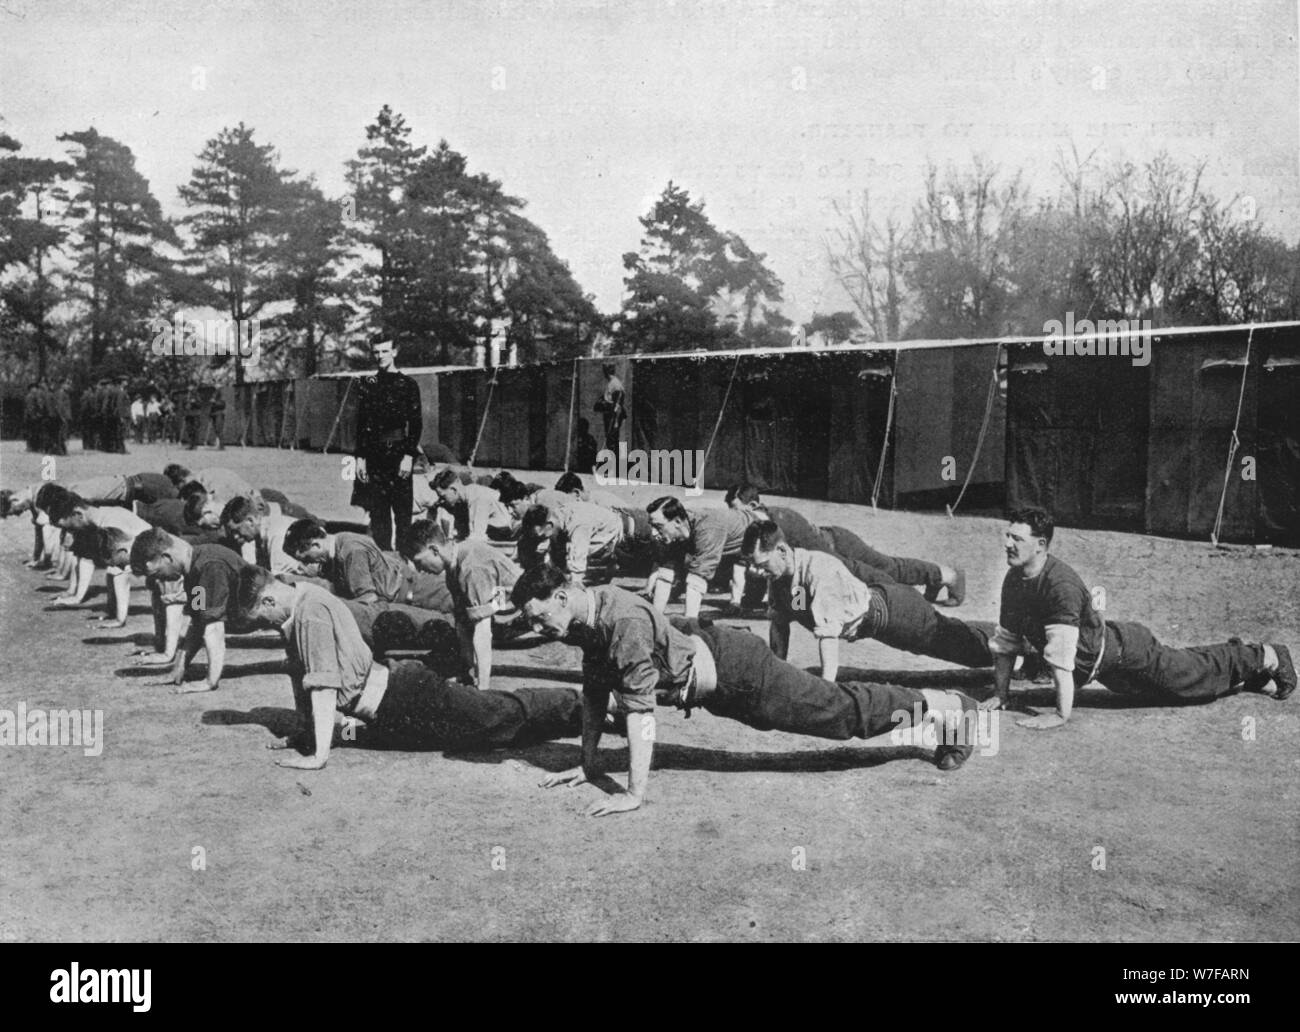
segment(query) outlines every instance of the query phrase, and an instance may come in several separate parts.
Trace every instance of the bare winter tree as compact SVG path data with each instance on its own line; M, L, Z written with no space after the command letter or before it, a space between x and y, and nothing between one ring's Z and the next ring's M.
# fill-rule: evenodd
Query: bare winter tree
M1195 227L1197 213L1205 200L1200 186L1204 163L1190 170L1177 165L1165 152L1140 167L1131 162L1120 163L1111 170L1101 191L1101 209L1105 219L1095 224L1092 252L1094 273L1101 303L1111 312L1128 318L1151 318L1159 324L1168 323L1175 298L1186 290L1196 273L1198 246Z
M864 190L856 208L833 202L834 212L841 225L834 239L824 241L829 267L855 307L875 341L894 341L901 337L904 297L902 286L905 256L910 246L910 234L891 213L881 225L873 218L868 191Z
M933 164L926 169L923 200L914 208L913 247L907 264L909 284L915 292L919 313L911 333L930 336L976 336L1003 332L1010 293L1007 235L1026 198L1019 173L1000 183L1000 168L976 156L968 172L949 167L941 179Z
M1180 298L1181 313L1195 321L1215 324L1248 322L1290 317L1293 282L1293 256L1283 241L1264 232L1255 217L1253 200L1237 196L1225 204L1204 196L1193 221L1199 249L1194 277Z

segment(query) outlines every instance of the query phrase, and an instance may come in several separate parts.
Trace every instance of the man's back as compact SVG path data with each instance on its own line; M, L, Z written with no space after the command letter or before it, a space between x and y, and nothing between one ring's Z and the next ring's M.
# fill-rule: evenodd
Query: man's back
M368 601L376 600L390 602L399 600L406 570L397 554L383 552L370 536L349 532L335 534L334 555L330 568L332 588L340 597Z

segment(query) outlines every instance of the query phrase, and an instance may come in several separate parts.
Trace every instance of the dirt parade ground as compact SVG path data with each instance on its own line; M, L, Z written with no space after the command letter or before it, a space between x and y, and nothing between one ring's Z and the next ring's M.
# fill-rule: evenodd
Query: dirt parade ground
M266 747L293 726L294 711L281 640L272 630L232 636L219 692L174 696L160 674L131 666L128 652L150 642L147 593L138 582L127 630L101 630L102 577L83 608L51 611L56 584L21 564L31 554L32 526L25 515L0 523L0 710L102 710L103 750L21 744L0 746L5 825L0 838L0 940L1043 940L1294 940L1300 937L1300 703L1245 693L1199 707L1148 706L1095 688L1082 692L1066 728L1041 733L1015 726L1019 713L1000 713L986 745L959 771L938 771L928 750L879 739L850 745L755 730L707 714L661 709L649 800L640 811L599 819L584 816L598 788L541 790L543 776L578 764L577 739L511 752L450 755L342 746L319 773L278 769ZM1214 549L1206 543L1061 528L1052 550L1105 592L1109 617L1144 621L1163 642L1193 645L1229 637L1300 645L1300 557L1293 550ZM817 521L845 525L886 552L956 563L968 571L968 600L952 615L994 621L1004 566L1001 520L782 500ZM232 468L256 486L273 486L325 518L358 520L338 456L263 449L183 450L135 445L129 455L82 454L77 446L58 464L58 479L160 469L168 462ZM841 675L989 694L991 671L959 671L867 641L843 645ZM577 650L529 635L497 652L493 687L581 683ZM11 487L40 480L40 457L3 442L3 482ZM622 780L628 757L620 738L606 736L602 761ZM790 660L812 668L817 658L812 635L795 630ZM1015 681L1016 701L1050 707L1050 686ZM658 489L608 488L644 505ZM766 635L762 620L723 620ZM718 491L687 504L721 505ZM555 473L528 473L524 478L552 484Z

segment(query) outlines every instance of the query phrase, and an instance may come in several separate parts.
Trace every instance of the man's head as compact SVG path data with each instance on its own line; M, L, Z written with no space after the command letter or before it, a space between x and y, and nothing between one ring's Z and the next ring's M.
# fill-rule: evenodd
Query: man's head
M530 505L530 499L534 493L530 486L516 480L502 486L499 492L500 500L510 511L516 519L522 519Z
M182 577L188 568L190 549L186 542L171 535L161 528L153 527L137 535L131 547L130 556L130 567L135 574L161 580L172 580Z
M257 539L261 518L261 514L250 499L242 495L231 499L222 509L219 519L220 524L230 538L241 543L253 541Z
M670 496L663 496L651 502L647 509L647 513L653 537L666 544L685 540L691 535L687 511L679 500Z
M557 481L554 488L557 492L570 494L581 499L585 494L585 489L580 476L573 472L565 472Z
M602 373L608 378L614 377L616 370L615 364L611 362L602 363Z
M550 540L556 532L553 515L545 505L532 505L525 510L521 518L521 535L530 536L542 540Z
M269 626L283 625L289 618L294 603L295 591L293 586L281 580L264 568L249 565L240 570L237 593L237 609L249 622Z
M770 579L779 579L793 574L793 552L779 527L773 522L764 520L753 523L746 529L741 548L741 554L748 567Z
M573 623L582 617L576 610L576 602L582 592L557 568L549 564L539 564L526 571L516 583L511 596L515 606L521 610L530 628L545 637L556 640L566 637Z
M286 533L283 545L284 552L291 557L305 564L319 563L328 557L328 533L324 526L311 519L300 519L291 524Z
M743 482L729 488L725 494L724 500L728 507L737 510L751 510L761 507L760 493L757 487L747 482Z
M89 512L92 507L89 502L76 495L64 492L48 510L50 521L60 528L75 532L86 528L90 525Z
M133 539L122 529L115 527L103 527L97 531L97 549L99 558L107 568L119 570L126 570L130 568L130 558Z
M464 497L461 490L462 482L457 472L449 467L438 472L430 481L430 485L438 497L440 502L443 506L450 507L460 504Z
M60 498L70 496L70 492L60 484L50 482L42 484L36 491L33 497L33 507L40 512L45 513L47 517L52 507L58 506Z
M1036 508L1023 508L1008 513L1008 524L1004 537L1004 544L1008 566L1014 568L1023 568L1040 563L1049 550L1054 532L1054 520L1047 511Z
M397 353L397 349L391 337L381 335L372 339L370 346L371 355L381 370L389 370L393 368Z
M454 543L449 540L443 527L434 521L422 519L413 522L397 544L401 555L407 559L420 571L440 575L445 571L454 551Z

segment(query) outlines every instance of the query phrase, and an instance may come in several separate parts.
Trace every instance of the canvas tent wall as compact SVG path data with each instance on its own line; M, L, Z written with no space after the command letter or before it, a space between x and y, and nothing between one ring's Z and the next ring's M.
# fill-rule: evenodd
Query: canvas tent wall
M1008 507L1038 506L1050 510L1062 525L1142 530L1147 472L1149 367L1134 366L1128 356L1047 356L1040 341L1010 345L1007 382L1006 490Z
M1041 341L1010 341L1007 398L1006 486L1008 507L1035 505L1051 510L1061 525L1110 528L1209 539L1223 503L1219 540L1300 545L1300 323L1153 331L1147 365L1135 365L1132 354L1047 355ZM1235 426L1239 450L1225 485L1225 466Z
M897 390L892 493L884 496L899 507L936 508L955 503L968 482L965 506L1001 504L1006 468L1005 448L1007 416L1004 374L1006 350L997 343L977 343L965 346L898 350L895 368Z
M1231 328L1155 339L1153 351L1150 403L1151 423L1144 529L1155 533L1209 537L1223 497L1222 540L1300 545L1300 507L1296 496L1300 477L1300 333L1294 325ZM1230 469L1225 466L1240 408L1237 453Z

